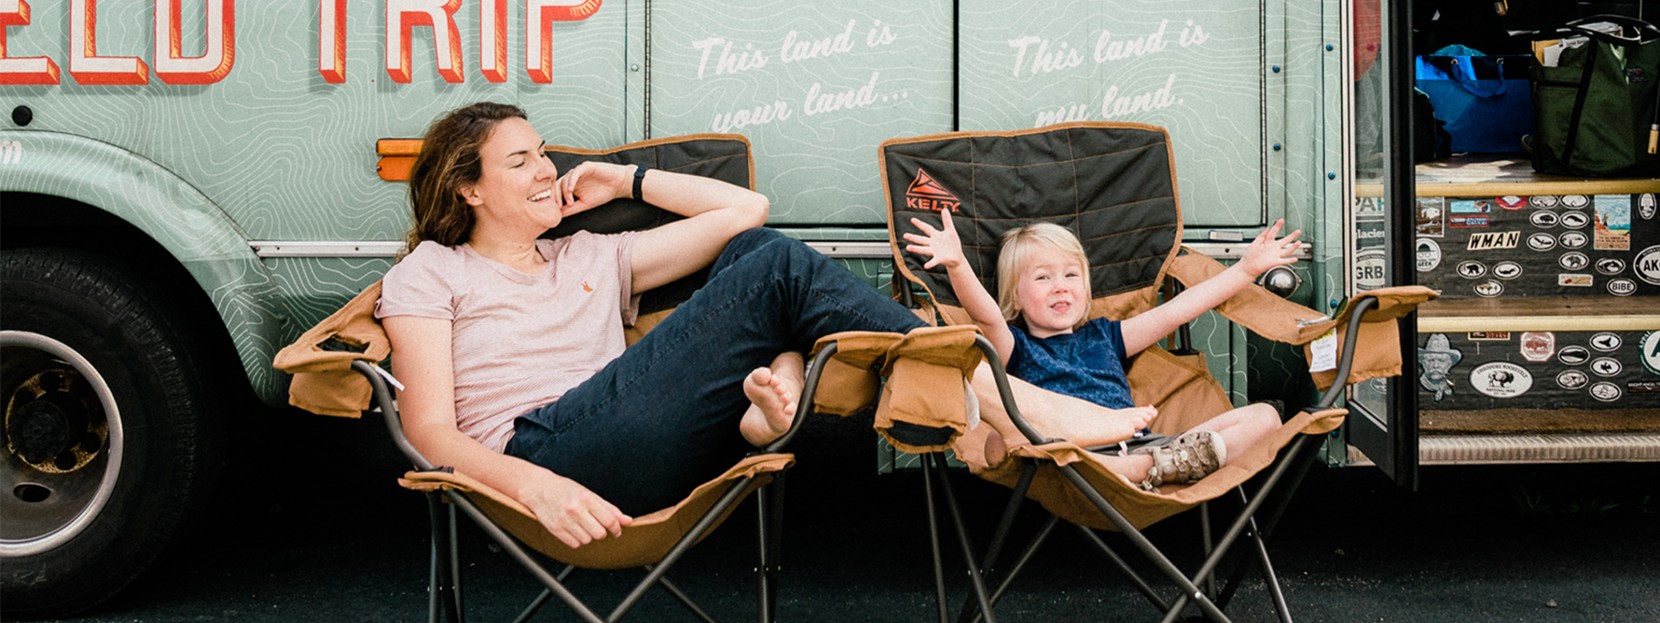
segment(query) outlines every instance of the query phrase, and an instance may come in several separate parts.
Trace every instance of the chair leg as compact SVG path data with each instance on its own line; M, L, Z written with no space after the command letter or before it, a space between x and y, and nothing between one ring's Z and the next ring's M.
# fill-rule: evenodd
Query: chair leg
M668 592L697 618L705 623L719 623L676 585L666 577L656 579L656 584L661 586L664 590ZM615 621L620 619L620 615L609 620ZM647 570L652 570L654 566L647 566Z
M664 574L674 564L697 542L712 529L718 518L741 499L753 476L736 479L706 514L702 516L656 565L650 567L646 577L620 602L605 620L613 621L621 619L651 587L662 582Z
M1180 588L1182 595L1166 614L1166 621L1174 620L1185 607L1189 599L1193 600L1204 614L1213 620L1221 622L1230 620L1221 611L1199 588L1194 582L1202 581L1214 566L1216 557L1212 556L1207 565L1191 578L1183 573L1115 508L1103 498L1077 470L1070 466L1060 466L1059 471L1075 488L1112 522L1136 548ZM1234 530L1224 537L1222 549L1226 550L1226 544L1231 542L1241 528L1237 523Z
M460 581L455 514L454 507L445 504L438 493L427 493L431 531L432 556L429 577L429 620L435 623L441 620L457 623L464 623L464 613L461 606Z
M946 460L942 452L929 454L934 463L934 470L939 477L944 492L963 556L964 563L967 568L972 588L988 623L996 623L990 596L987 590L985 580L978 565L968 535L968 531L947 472Z
M1173 619L1185 606L1190 598L1195 600L1207 616L1219 621L1227 619L1217 606L1191 585L1191 581L1200 581L1212 575L1236 539L1250 527L1253 538L1260 538L1262 532L1256 528L1255 517L1275 489L1300 461L1294 460L1281 460L1265 478L1255 497L1248 499L1239 516L1220 540L1217 551L1208 556L1199 570L1191 580L1181 575L1184 592L1173 606L1167 618ZM1292 444L1288 456L1296 460L1308 447L1310 436L1299 436ZM1118 523L1120 516L1105 504L1105 500L1095 501L1100 498L1091 491L1084 491L1085 495ZM1087 482L1073 470L1064 467L1062 471L1077 487L1087 487ZM1291 478L1292 483L1300 483L1301 472ZM1232 586L1224 588L1224 596L1231 596ZM1289 615L1282 610L1279 615L1285 620Z
M758 548L757 572L758 618L759 623L771 623L776 615L777 588L773 575L778 572L782 525L782 501L784 481L784 474L778 474L773 481L756 492Z
M1168 610L1170 606L1145 580L1094 531L1088 527L1074 524L1089 542L1093 544L1119 568L1150 603L1160 610Z
M990 541L980 567L982 575L989 579L995 571L995 565L1007 541L1037 470L1037 463L1026 460L1016 484L1013 488L1008 502ZM1052 514L1049 520L1010 571L992 594L990 601L994 605L1002 595L1055 525L1057 519ZM971 596L965 600L958 623L977 623L981 617L976 598Z
M924 489L924 498L934 576L937 612L940 623L948 623L949 614L947 602L937 514L937 503L933 488L933 475L932 466L925 454L922 458L922 474Z

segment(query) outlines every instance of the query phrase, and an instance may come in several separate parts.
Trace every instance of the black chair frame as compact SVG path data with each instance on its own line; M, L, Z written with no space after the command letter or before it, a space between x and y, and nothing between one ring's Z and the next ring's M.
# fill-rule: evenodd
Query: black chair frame
M552 597L558 596L582 621L605 622L621 620L652 587L661 586L700 620L711 623L716 620L664 575L689 549L714 528L718 519L747 496L743 495L754 476L734 479L716 502L658 563L645 567L647 574L604 618L570 591L564 581L574 568L568 565L555 574L528 547L493 522L466 496L451 489L426 493L432 529L429 608L429 621L465 621L456 511L468 517L502 550L546 587L514 620L527 621ZM773 481L755 490L757 513L757 620L766 623L776 618L777 584L782 536L782 500L785 471L775 473ZM371 383L374 406L380 410L395 445L418 471L443 470L418 452L405 436L396 404L385 373L371 362L353 361L352 368ZM817 388L819 373L832 350L816 358L803 389L802 405L789 432L756 453L775 453L785 447L811 415L811 400Z
M1118 529L1120 533L1180 591L1176 598L1168 601L1091 528L1075 525L1087 541L1117 566L1151 605L1164 613L1163 621L1174 621L1192 604L1211 621L1225 622L1231 619L1223 612L1244 579L1247 559L1235 560L1220 591L1216 587L1217 570L1242 535L1249 542L1279 620L1289 623L1292 619L1266 543L1318 453L1322 436L1299 434L1270 467L1251 481L1256 483L1254 493L1247 493L1244 486L1235 489L1240 506L1239 514L1218 539L1213 539L1209 501L1199 505L1202 543L1206 557L1193 574L1187 575L1105 498L1071 465L1056 466L1067 480ZM996 565L1025 500L1027 490L1041 462L1028 458L983 556L975 561L962 511L949 485L950 474L942 453L924 457L925 485L928 497L940 622L949 621L940 551L932 480L944 482L945 504L966 559L972 592L964 604L958 620L965 623L981 620L995 621L993 608L1061 520L1052 514L1000 577ZM1354 346L1364 315L1378 304L1377 299L1361 293L1353 299L1354 312L1347 326L1334 382L1306 412L1328 409L1343 395L1353 362ZM1004 407L1016 427L1034 446L1055 441L1038 433L1021 415L994 347L982 336L976 339L992 370Z

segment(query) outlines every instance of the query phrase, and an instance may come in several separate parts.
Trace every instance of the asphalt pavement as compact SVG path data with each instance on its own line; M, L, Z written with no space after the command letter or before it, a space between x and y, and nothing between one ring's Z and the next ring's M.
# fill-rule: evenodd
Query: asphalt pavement
M1270 547L1295 619L1302 621L1660 621L1660 464L1426 467L1419 492L1401 490L1370 468L1314 469ZM377 423L274 412L243 430L245 442L219 508L176 555L123 595L73 622L248 621L418 621L426 619L427 528L424 501L393 482L403 468ZM798 439L799 465L790 476L778 614L781 621L926 621L935 615L919 473L875 475L872 436L861 424L825 418ZM1158 614L1072 532L1059 531L996 610L1002 621L1157 620ZM721 620L754 620L752 509L747 503L724 528L694 551L670 576ZM472 528L463 532L466 607L472 621L510 620L540 588ZM959 472L956 482L982 540L1001 505L1003 490ZM1198 561L1197 512L1156 524L1148 533L1188 566ZM571 586L608 610L636 575L616 572L580 575ZM1252 576L1228 610L1238 621L1274 620L1263 584ZM655 592L628 616L631 621L686 620L684 610ZM552 603L535 621L573 621ZM954 609L967 586L952 575ZM1029 512L1021 527L1035 527L1036 515Z

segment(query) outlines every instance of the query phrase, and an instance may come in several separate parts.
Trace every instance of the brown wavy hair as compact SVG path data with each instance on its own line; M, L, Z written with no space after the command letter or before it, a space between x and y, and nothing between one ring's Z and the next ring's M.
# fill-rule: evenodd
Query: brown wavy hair
M474 224L473 210L462 197L460 189L479 180L481 175L480 149L498 123L509 118L529 119L518 106L489 102L480 102L452 111L432 123L425 133L421 150L414 163L408 183L414 223L406 238L406 251L412 251L421 241L430 240L446 246L456 246L466 241Z

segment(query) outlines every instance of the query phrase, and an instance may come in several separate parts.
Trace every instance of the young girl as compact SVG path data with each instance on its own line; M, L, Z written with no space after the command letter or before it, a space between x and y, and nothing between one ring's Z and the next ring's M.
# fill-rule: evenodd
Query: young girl
M1124 367L1131 357L1229 298L1272 267L1295 264L1300 230L1279 239L1283 219L1259 234L1236 265L1148 311L1121 322L1104 318L1086 320L1091 300L1087 258L1077 238L1065 228L1049 223L1035 223L1005 233L998 260L998 296L994 301L966 261L949 212L941 210L941 229L915 218L911 221L923 234L906 233L907 250L929 258L923 267L945 266L955 295L983 334L992 342L1009 374L1044 388L1115 410L1116 415L1144 424L1158 415L1155 406L1134 406ZM1149 492L1163 483L1194 483L1227 463L1229 447L1239 452L1252 446L1279 425L1278 413L1266 404L1255 404L1225 412L1165 443L1137 448L1122 456L1104 455L1106 466ZM987 457L994 459L1005 452L1000 437L994 435L987 443Z

